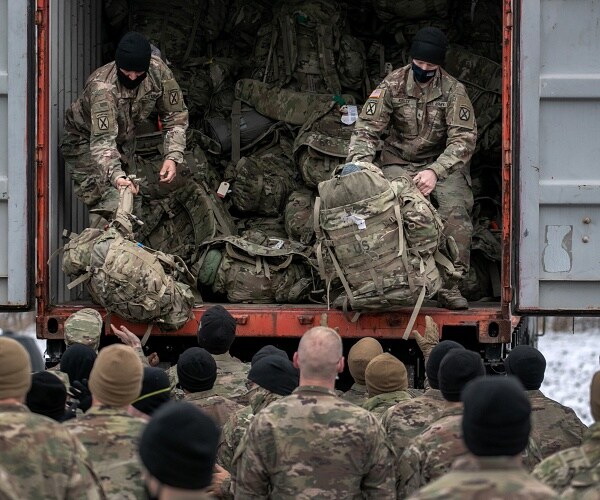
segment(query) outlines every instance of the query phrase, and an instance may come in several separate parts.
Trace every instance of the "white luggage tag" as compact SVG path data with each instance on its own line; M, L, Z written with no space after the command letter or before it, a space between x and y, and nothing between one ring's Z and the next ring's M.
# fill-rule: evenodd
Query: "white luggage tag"
M217 193L218 197L223 198L228 194L230 185L227 181L222 181L217 191Z

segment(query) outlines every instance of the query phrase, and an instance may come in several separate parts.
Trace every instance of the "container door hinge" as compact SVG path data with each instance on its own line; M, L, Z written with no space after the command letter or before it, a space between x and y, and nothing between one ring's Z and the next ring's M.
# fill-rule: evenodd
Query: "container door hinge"
M43 20L44 18L42 9L37 9L35 12L34 18L34 22L36 26L40 26L43 25Z

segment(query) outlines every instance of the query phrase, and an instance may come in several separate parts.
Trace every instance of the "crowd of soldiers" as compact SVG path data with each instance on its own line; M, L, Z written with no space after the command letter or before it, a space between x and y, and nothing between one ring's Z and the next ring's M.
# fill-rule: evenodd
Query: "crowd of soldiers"
M332 328L314 327L304 333L292 358L274 345L263 346L247 364L229 355L236 333L236 322L225 308L215 304L203 314L197 336L198 346L187 349L168 371L160 367L157 354L145 356L138 337L124 327L112 329L121 341L99 349L103 323L100 314L90 308L77 311L64 323L66 349L58 367L31 372L40 361L15 338L0 335L0 499L47 498L158 498L162 499L215 498L472 498L540 499L553 498L600 499L600 371L593 376L589 399L595 422L588 429L570 409L546 397L540 390L546 366L544 357L536 348L523 344L512 349L504 361L506 375L487 375L480 355L451 340L440 340L436 324L428 316L424 333L413 332L426 363L425 391L410 387L406 366L373 338L364 337L352 345L346 361L355 384L344 394L336 386L336 378L347 369L340 336Z

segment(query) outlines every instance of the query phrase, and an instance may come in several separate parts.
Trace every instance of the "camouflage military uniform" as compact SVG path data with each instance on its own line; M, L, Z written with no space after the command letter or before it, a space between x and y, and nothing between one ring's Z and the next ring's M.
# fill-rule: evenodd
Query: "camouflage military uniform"
M390 134L385 140L381 156L381 162L384 173L388 178L393 179L403 172L412 176L426 169L432 170L437 176L437 183L432 194L438 204L438 211L444 222L445 234L454 238L458 247L459 257L456 268L464 275L468 272L472 229L471 214L473 203L469 165L470 159L475 149L477 134L474 111L464 86L441 68L428 86L423 90L415 83L410 64L390 73L370 96L363 107L351 140L347 161L374 161L380 136L387 128Z
M106 406L93 406L84 416L68 421L64 425L85 445L94 468L101 480L105 492L108 498L131 499L137 499L142 497L144 493L141 464L137 450L138 439L146 423L144 420L129 415L125 409Z
M447 402L441 418L432 424L406 448L399 460L398 479L398 498L403 498L415 492L421 487L442 476L449 470L454 460L469 453L462 438L462 415L463 407L462 403ZM530 440L528 447L523 453L522 460L527 470L531 471L542 458L536 443Z
M547 397L540 390L528 390L527 392L532 409L531 417L532 423L531 436L538 442L543 459L561 450L580 445L587 427L582 423L573 410Z
M349 390L342 394L342 399L353 403L361 407L368 399L368 394L366 385L357 383L355 382Z
M600 422L595 422L588 430L584 436L584 440L581 446L563 450L547 458L537 465L533 472L533 476L560 493L562 498L577 499L600 499Z
M425 499L464 500L489 499L524 500L537 500L554 499L559 497L551 489L533 478L521 467L517 459L510 457L476 457L470 454L456 460L449 472L408 498L417 500Z
M118 81L116 65L113 61L96 70L88 79L82 94L65 113L65 133L61 143L61 149L66 166L74 181L76 195L89 207L113 211L118 205L118 191L113 187L118 178L135 172L134 156L135 148L135 127L156 109L161 120L164 137L164 159L172 159L176 164L182 163L186 140L186 131L188 124L188 113L179 87L167 65L159 57L152 56L146 77L138 87L132 90L125 89Z
M222 427L231 415L243 408L241 405L216 393L215 388L205 391L185 394L184 400L193 404L202 410L213 418L219 427Z
M13 479L17 490L18 498L28 499L55 498L75 499L84 498L90 499L103 498L103 493L97 477L88 459L88 455L81 443L58 423L50 419L31 412L24 405L4 404L0 406L0 464Z
M419 435L423 431L432 423L440 418L445 407L446 403L441 393L438 389L429 389L421 396L414 399L402 401L397 404L386 411L382 418L382 423L397 459L399 459L405 449L415 437ZM396 471L399 471L399 464L396 462Z
M266 497L277 498L341 498L348 499L371 498L394 498L394 474L392 452L386 442L383 429L374 416L364 410L336 396L334 392L322 387L301 386L290 395L269 405L255 416L235 455L234 462L237 477L233 478L235 495L240 498Z
M19 489L15 481L11 478L6 470L0 465L0 500L19 500L17 493Z
M380 394L370 398L361 406L375 415L381 420L384 414L387 410L401 401L411 399L411 395L406 391L395 391L393 392Z

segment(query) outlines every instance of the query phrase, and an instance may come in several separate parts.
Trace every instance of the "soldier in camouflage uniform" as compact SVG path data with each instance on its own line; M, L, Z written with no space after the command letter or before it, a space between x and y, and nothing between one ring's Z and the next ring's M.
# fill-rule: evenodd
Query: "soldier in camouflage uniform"
M563 450L543 460L533 471L533 476L548 485L561 494L561 498L572 499L591 500L600 498L600 372L596 372L593 377L590 389L590 400L591 410L594 421L584 436L583 443L579 446Z
M532 346L522 345L514 348L504 362L507 373L516 376L526 389L532 408L532 436L538 444L543 458L547 457L563 449L581 445L583 436L587 429L572 409L546 397L539 389L543 381L546 365L546 361L542 353Z
M348 162L364 161L371 162L375 159L380 135L387 129L389 134L384 143L380 161L385 175L391 180L402 174L411 175L420 191L426 196L431 194L437 203L438 211L444 221L446 237L453 237L458 249L457 261L451 250L449 255L456 263L457 270L465 277L469 269L470 251L472 229L471 214L473 203L469 163L475 149L477 134L474 111L464 86L440 67L444 61L447 44L446 36L437 28L428 27L419 31L414 38L411 48L412 64L391 72L368 98L356 123L347 157ZM468 304L454 284L449 283L438 294L438 305L452 309L466 309Z
M214 388L217 378L217 367L214 359L204 348L192 347L183 352L179 358L177 368L179 383L184 393L184 400L193 404L211 416L221 428L231 415L241 409L241 405L217 393Z
M211 418L193 405L183 402L170 402L160 408L153 416L141 435L139 447L139 453L145 469L144 478L147 494L145 498L169 499L178 498L182 499L186 498L200 500L215 498L209 490L215 465L216 451L219 434L219 429Z
M383 353L372 359L365 372L365 379L368 391L369 399L361 406L381 419L386 410L401 401L407 400L411 399L411 395L407 392L408 386L408 375L405 365L399 360L389 353Z
M0 464L13 480L13 486L16 490L16 498L54 498L77 499L81 498L94 499L105 498L98 479L88 459L87 453L81 442L58 423L50 419L31 412L23 403L31 384L31 365L28 353L19 343L11 339L0 337ZM4 483L0 477L0 484Z
M18 487L15 481L10 477L8 473L4 467L0 466L0 500L19 500L17 493Z
M119 344L114 344L101 350L90 375L89 386L93 400L92 408L83 416L63 424L86 446L92 463L102 481L103 487L108 498L131 499L141 498L144 492L142 477L142 469L137 452L138 438L147 422L128 414L127 408L139 395L142 383L143 369L138 357L130 347Z
M364 404L369 397L365 380L365 371L370 361L377 356L383 353L383 349L380 343L375 339L371 337L364 337L352 346L348 354L348 368L353 379L354 383L348 391L342 395L342 398L360 406Z
M426 364L426 374L429 386L423 395L410 400L402 401L386 411L381 420L397 459L401 457L404 450L414 438L421 434L428 426L441 417L446 404L444 397L439 389L438 374L440 363L449 352L454 349L464 350L463 346L453 341L447 340L441 342L431 351ZM396 469L399 470L400 464L396 462Z
M240 498L269 497L276 498L394 498L394 483L393 454L386 442L384 431L375 417L365 410L339 398L334 391L335 378L344 368L341 337L331 328L316 327L304 333L294 357L294 364L300 371L300 385L291 395L272 403L255 416L234 457L234 466L237 477L232 478L235 495Z
M74 182L76 196L90 208L110 217L117 207L119 198L118 187L127 186L136 194L137 188L126 175L135 173L134 155L136 126L156 110L161 121L164 138L163 166L160 172L161 182L169 183L175 178L177 164L182 163L188 123L188 113L179 87L167 65L159 58L151 55L151 46L147 39L139 33L129 32L121 40L117 48L114 61L99 68L88 78L82 94L66 112L64 134L61 144L61 150L68 170Z
M448 473L417 492L410 499L428 499L471 500L479 499L534 500L559 498L552 490L530 476L522 466L520 454L527 448L530 429L530 405L523 393L521 385L515 378L491 377L481 377L469 383L463 392L464 409L461 430L466 448L470 452L456 460Z
M433 423L405 449L399 460L397 487L398 498L404 498L424 485L446 473L455 459L467 453L461 434L461 425L463 406L460 400L461 393L468 382L486 374L480 354L466 350L452 349L442 360L439 370L440 390L446 402L440 418Z

